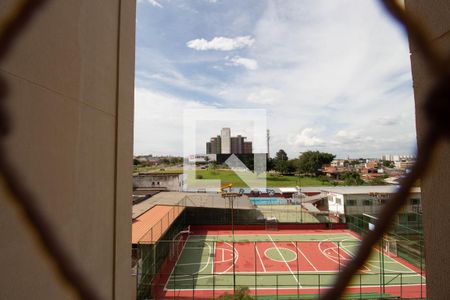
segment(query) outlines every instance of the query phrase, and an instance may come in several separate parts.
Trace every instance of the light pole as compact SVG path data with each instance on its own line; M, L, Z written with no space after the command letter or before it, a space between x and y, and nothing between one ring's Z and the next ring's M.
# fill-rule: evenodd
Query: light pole
M228 200L230 204L231 220L232 242L232 258L233 278L233 291L235 294L236 290L236 284L235 263L235 246L234 225L234 201L238 194L231 191L232 185L233 184L229 184L221 188L221 193L223 198L228 199ZM229 188L229 193L224 190L228 188Z

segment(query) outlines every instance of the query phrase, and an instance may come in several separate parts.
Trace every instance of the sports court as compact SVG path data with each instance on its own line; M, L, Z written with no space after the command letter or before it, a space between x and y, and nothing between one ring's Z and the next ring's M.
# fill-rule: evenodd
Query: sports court
M165 265L154 284L155 294L160 299L211 299L233 291L233 287L249 287L252 297L264 299L294 299L317 298L332 284L337 272L353 257L359 245L361 238L352 231L345 229L328 230L324 229L280 230L235 230L234 239L229 230L219 230L199 227L189 229L188 233L180 235L179 239L171 242L170 255L173 262ZM354 278L346 296L353 298L364 298L385 297L420 298L425 295L425 277L418 268L404 260L396 257L383 247L375 250L366 264Z

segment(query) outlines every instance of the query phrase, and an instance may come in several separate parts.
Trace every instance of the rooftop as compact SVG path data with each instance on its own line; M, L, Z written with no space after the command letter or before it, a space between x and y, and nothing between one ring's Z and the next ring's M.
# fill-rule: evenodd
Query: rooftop
M341 194L358 194L381 193L395 193L398 189L399 186L395 185L386 185L384 186L357 186L325 187L321 188L321 191L326 192ZM411 193L420 193L421 191L420 187L416 187L411 190Z
M173 222L184 209L184 207L176 206L159 205L155 205L148 210L137 218L133 220L132 227L132 244L143 243L153 243L153 241L157 241L171 225Z

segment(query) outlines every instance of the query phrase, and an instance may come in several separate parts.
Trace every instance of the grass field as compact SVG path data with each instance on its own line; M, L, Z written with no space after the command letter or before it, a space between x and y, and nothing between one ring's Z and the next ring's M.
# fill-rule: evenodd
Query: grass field
M323 186L321 185L329 186L333 184L331 182L323 181L317 178L313 177L282 176L278 176L271 174L269 174L266 179L267 187L284 187L307 186ZM205 170L196 170L194 175L188 175L191 176L197 176L197 178L206 179L214 179L221 180L221 185L231 184L235 187L248 187L239 177L234 171L221 169L217 170L211 170L207 169ZM179 169L166 170L155 169L151 170L147 169L139 169L139 172L159 172L163 173L172 172L177 172L181 173L184 171ZM262 181L264 176L260 176Z
M337 273L353 257L360 240L344 229L336 232L315 230L308 233L285 233L265 231L251 234L236 234L234 244L231 235L223 232L219 235L191 235L184 245L174 268L161 284L164 288L164 296L180 298L191 297L195 292L195 298L210 298L233 288L233 279L237 286L250 288L252 295L284 295L281 299L297 299L299 294L304 298L315 298L331 285ZM373 254L350 285L349 294L366 295L373 298L373 294L393 295L416 298L423 295L425 280L412 266L377 250Z

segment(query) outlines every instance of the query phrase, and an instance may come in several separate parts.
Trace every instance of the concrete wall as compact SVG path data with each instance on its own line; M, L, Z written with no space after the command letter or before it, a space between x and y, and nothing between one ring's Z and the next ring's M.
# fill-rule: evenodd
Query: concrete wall
M423 203L427 277L427 299L447 299L450 292L450 287L448 283L448 275L450 271L450 255L448 251L450 244L450 220L449 216L450 208L449 196L450 192L450 170L449 166L450 156L450 146L448 142L440 144L438 150L432 160L432 168L422 180L422 195ZM450 2L446 0L405 0L406 8L409 12L421 17L431 33L431 37L434 45L442 49L446 49L445 54L450 52ZM424 62L415 45L412 41L410 44L414 91L416 106L416 123L418 139L422 139L427 127L427 122L422 109L425 98L433 78L428 71Z
M94 284L104 299L132 299L131 270L131 244L132 140L134 73L135 1L105 0L78 0L74 1L48 1L17 41L7 59L0 64L0 76L6 79L11 91L5 104L13 122L13 133L7 139L8 158L18 167L23 184L33 191L40 205L77 264ZM73 299L73 294L58 279L15 208L7 199L4 190L0 187L0 299ZM14 0L2 0L0 16L2 20L11 10Z
M365 213L373 215L377 215L380 211L383 205L383 201L389 201L388 197L380 199L381 201L367 194L366 195L356 194L350 194L348 195L344 195L345 201L344 200L345 212L347 214L353 214L357 215ZM421 193L411 193L409 197L408 203L401 209L400 213L413 213L417 212L417 208L419 204L415 205L411 205L411 199L418 199L420 204L421 198ZM364 200L369 200L371 203L371 205L364 205ZM349 205L350 200L356 201L354 205Z
M159 174L141 174L133 176L133 188L165 188L169 191L181 191L183 186L183 174L168 174L163 173Z

